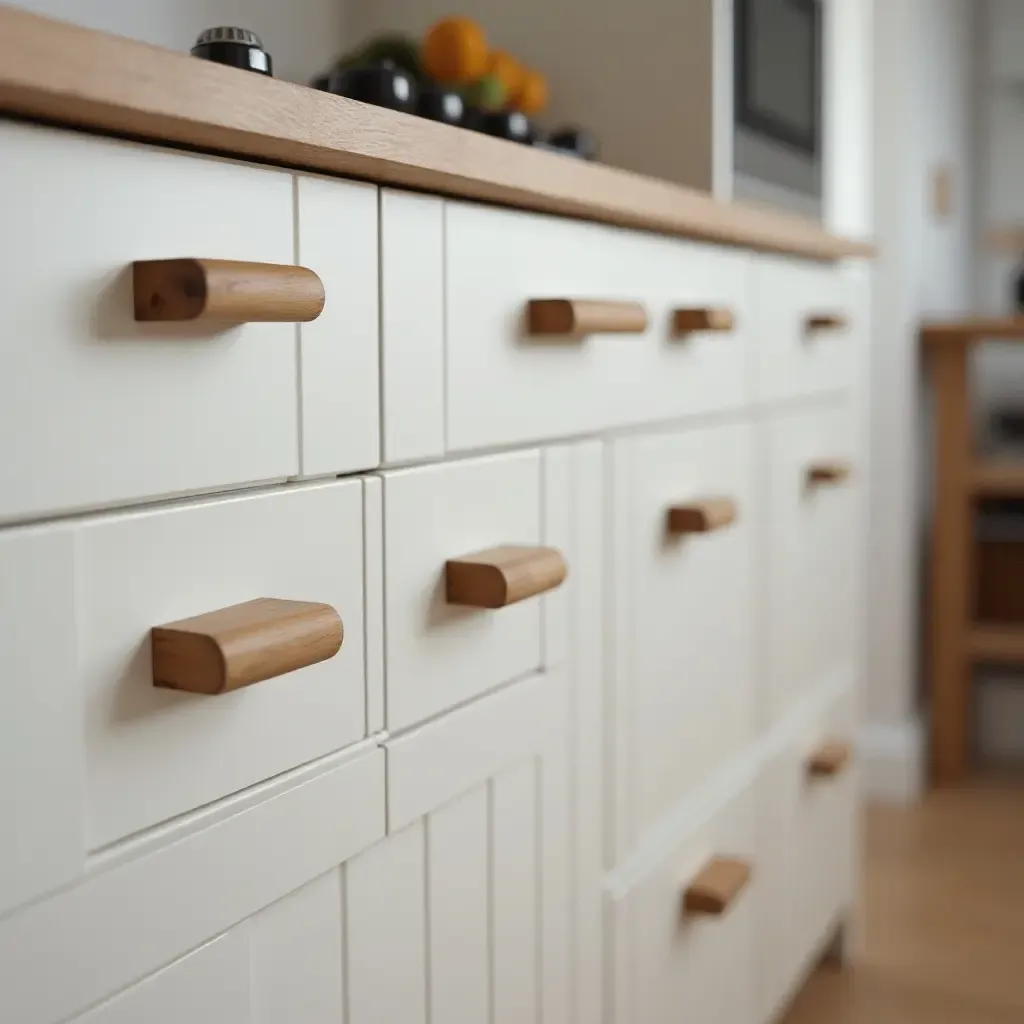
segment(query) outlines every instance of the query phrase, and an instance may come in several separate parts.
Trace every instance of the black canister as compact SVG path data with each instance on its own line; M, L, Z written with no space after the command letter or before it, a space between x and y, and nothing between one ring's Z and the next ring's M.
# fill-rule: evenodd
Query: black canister
M195 57L267 75L272 77L272 63L270 55L264 50L260 38L252 31L237 27L221 26L203 30L190 52Z

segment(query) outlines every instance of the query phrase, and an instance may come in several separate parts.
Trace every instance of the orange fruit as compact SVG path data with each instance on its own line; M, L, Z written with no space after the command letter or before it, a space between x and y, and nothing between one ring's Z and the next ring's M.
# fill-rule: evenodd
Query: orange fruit
M422 64L427 73L440 82L470 82L484 74L487 66L488 52L485 35L481 27L473 20L462 16L442 19L429 28L423 40L421 55Z
M548 100L548 85L546 79L540 72L525 68L518 88L512 97L511 104L515 109L527 114L537 113L544 109Z
M502 83L509 97L514 96L518 91L525 75L525 70L521 64L507 52L502 50L494 50L489 54L487 62L486 73L495 77Z

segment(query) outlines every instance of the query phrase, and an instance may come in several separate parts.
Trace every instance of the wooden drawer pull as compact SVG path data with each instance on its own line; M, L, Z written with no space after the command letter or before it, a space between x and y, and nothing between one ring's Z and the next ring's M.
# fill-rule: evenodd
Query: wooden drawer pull
M849 325L849 318L840 314L823 314L809 314L805 320L805 328L808 333L813 332L846 329Z
M343 623L334 608L326 604L266 598L261 598L151 629L153 682L156 686L204 694L223 693L287 673L331 658L340 650L343 640Z
M809 776L813 778L830 778L835 777L842 773L852 758L852 747L847 741L833 740L823 744L811 753L807 761L807 771Z
M811 464L807 470L807 482L810 486L833 485L842 483L849 479L852 473L852 466L848 462L841 460L827 460Z
M508 545L489 549L448 561L445 567L447 601L451 604L473 607L495 609L507 606L554 589L563 582L567 574L567 565L561 552L553 548Z
M667 526L669 534L678 535L709 532L723 528L734 522L737 516L736 502L729 498L710 498L670 507L667 513Z
M734 316L730 310L722 308L704 307L700 308L676 308L673 313L673 332L677 336L703 331L725 332L732 331L734 327Z
M648 317L645 308L638 302L554 298L530 300L527 313L528 328L530 335L554 335L578 338L595 333L642 334L648 327Z
M201 320L235 323L254 322L307 322L316 319L325 305L324 287L318 275L305 267L224 260L186 259L138 261L133 264L135 319L139 321L178 321Z
M684 898L684 908L689 913L719 916L725 913L736 900L751 878L752 868L749 862L735 858L715 857L705 866L686 888Z

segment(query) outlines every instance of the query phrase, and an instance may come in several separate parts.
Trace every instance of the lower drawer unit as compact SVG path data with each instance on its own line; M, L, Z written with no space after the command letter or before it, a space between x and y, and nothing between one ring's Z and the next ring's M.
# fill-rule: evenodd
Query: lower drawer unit
M609 793L615 793L613 861L625 856L686 794L739 754L753 740L759 696L755 668L755 540L759 526L760 504L755 484L753 433L745 423L638 435L615 442L612 453L614 506L612 592L614 596L616 652L611 692L615 711L609 718L613 739L608 751Z
M612 897L609 907L612 957L609 979L615 1024L754 1024L756 1020L757 904L761 897L756 828L756 794L752 789L741 792L701 821L657 867L625 892Z
M342 948L343 931L353 934L352 886L360 893L363 879L349 877L343 864L384 836L384 753L373 749L335 766L295 772L250 794L177 823L154 846L126 852L122 861L96 867L80 884L0 919L0 1020L28 1024L173 1024L214 1021L236 1024L335 1024L342 1019L343 980L350 973L355 947ZM386 987L389 972L377 969L371 982Z
M845 402L773 415L767 419L767 450L763 451L762 482L768 493L766 544L768 578L765 634L769 658L765 684L769 717L778 717L821 683L852 671L860 611L857 600L860 566L859 502L865 467L856 465L852 409Z
M564 449L522 452L384 473L385 616L388 729L398 731L515 679L560 664L564 658L567 626L563 581L570 568L565 557L569 512L569 482Z
M797 728L793 737L766 766L757 787L759 847L763 881L759 929L759 1000L762 1020L773 1019L790 999L810 969L851 915L857 859L857 806L856 772L852 760L852 741L855 727L853 690L846 689Z
M567 736L568 693L565 679L558 674L534 676L387 742L389 838L347 865L350 1022L356 1024L445 1022L449 1024L531 1024L570 1020L572 811Z
M80 870L84 854L355 742L367 735L363 613L364 557L363 493L380 483L354 481L322 484L3 531L0 539L0 674L6 680L0 729L0 794L14 841L0 848L0 909L61 884ZM255 601L259 602L221 618L180 621ZM166 627L170 648L161 656L153 627Z

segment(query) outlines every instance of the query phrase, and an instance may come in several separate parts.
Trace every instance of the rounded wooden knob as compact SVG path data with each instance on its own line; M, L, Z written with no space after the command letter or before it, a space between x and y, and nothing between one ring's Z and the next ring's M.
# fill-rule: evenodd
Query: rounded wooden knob
M678 336L696 332L708 331L713 332L727 332L733 330L735 321L733 313L729 309L710 307L697 307L695 308L678 308L673 311L672 322L674 334Z
M647 310L638 302L558 298L530 300L527 309L527 325L530 334L577 338L596 333L641 334L648 328Z
M809 333L824 331L832 331L846 329L849 325L849 320L845 315L834 313L816 313L807 315L805 322L805 330Z
M807 468L806 479L809 486L835 485L847 481L852 473L852 466L848 461L838 460L824 460L813 463Z
M718 856L709 861L691 881L684 892L684 908L688 913L715 916L723 915L734 903L749 882L752 874L752 866L748 861L736 858Z
M205 259L139 260L133 264L134 313L137 321L179 321L202 320L232 323L259 322L307 322L316 319L326 303L323 283L314 271L298 266Z
M737 515L737 507L735 501L729 498L708 498L672 506L667 511L667 526L669 534L680 535L710 532L724 528L735 522Z
M555 548L506 545L489 549L448 561L445 566L447 600L450 604L492 609L501 608L554 589L566 579L568 569L563 555Z
M806 763L808 776L819 779L834 778L843 772L851 760L853 751L850 743L842 740L831 740L823 744L810 753Z
M344 633L342 621L334 608L326 604L266 598L262 598L156 627L151 630L153 682L156 686L203 694L220 694L287 673L331 658L341 649Z

